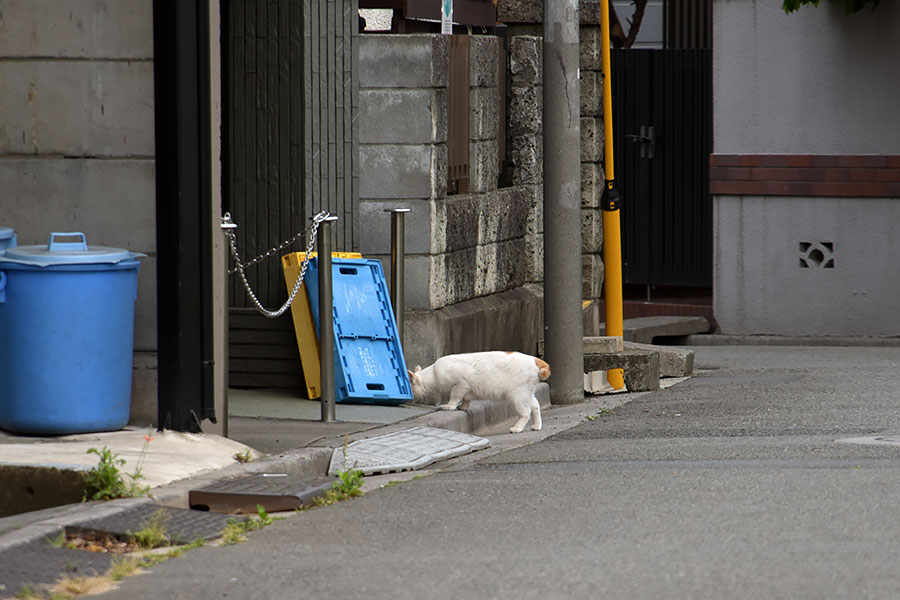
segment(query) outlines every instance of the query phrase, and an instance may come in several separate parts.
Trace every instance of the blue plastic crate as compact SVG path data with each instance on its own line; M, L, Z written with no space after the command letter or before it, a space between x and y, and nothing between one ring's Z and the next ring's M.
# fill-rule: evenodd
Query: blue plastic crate
M332 258L335 382L336 402L345 402L394 405L413 400L404 357L381 263L373 259L348 259ZM318 284L318 259L311 258L305 280L311 309L318 332L320 320Z

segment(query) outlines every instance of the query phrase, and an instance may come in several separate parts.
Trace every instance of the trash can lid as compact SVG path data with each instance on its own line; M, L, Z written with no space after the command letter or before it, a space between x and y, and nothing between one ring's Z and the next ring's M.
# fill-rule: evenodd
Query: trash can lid
M13 263L35 266L67 265L108 263L112 264L144 255L124 249L99 246L88 246L83 233L51 233L48 245L17 246L7 249L4 254L0 256L0 262ZM57 237L64 238L81 238L76 241L56 241Z
M0 240L11 239L15 235L15 231L9 227L0 226Z

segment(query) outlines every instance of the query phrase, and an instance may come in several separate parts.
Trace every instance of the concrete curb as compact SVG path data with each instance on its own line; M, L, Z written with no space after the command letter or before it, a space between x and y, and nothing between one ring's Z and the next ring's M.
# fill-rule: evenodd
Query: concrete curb
M787 336L763 335L710 334L698 334L670 338L670 342L680 346L801 346L876 347L900 347L900 337L871 337L857 336L853 337L839 336Z
M101 502L72 504L0 519L13 527L8 533L0 534L0 551L46 538L53 539L70 523L116 515L142 503L155 503L175 508L189 508L189 490L246 475L257 473L287 473L292 476L313 478L326 476L334 448L342 447L345 436L335 436L315 441L315 446L296 449L249 463L231 465L227 467L205 472L152 489L152 498L132 498ZM365 439L416 426L428 426L477 435L480 430L497 425L514 417L507 402L473 401L467 411L437 411L392 424L367 428L349 435L349 440ZM543 409L550 405L549 385L542 382L536 393Z

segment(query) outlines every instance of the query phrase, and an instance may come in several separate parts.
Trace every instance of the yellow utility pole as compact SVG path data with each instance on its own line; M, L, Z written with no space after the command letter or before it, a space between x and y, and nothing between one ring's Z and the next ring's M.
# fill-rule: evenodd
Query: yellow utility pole
M614 185L614 168L611 85L610 45L609 38L609 4L607 0L602 0L601 6L603 97L605 144L605 183L602 201L604 241L604 262L605 320L607 336L623 337L623 306L621 244L619 197ZM607 370L607 379L613 388L621 390L624 386L624 373L622 369Z

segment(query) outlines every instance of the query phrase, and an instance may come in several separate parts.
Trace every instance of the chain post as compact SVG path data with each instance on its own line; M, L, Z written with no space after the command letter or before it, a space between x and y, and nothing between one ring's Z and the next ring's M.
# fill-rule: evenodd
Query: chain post
M334 216L327 216L321 223L321 234L318 238L318 279L319 301L319 330L321 397L321 422L335 422L335 383L333 305L332 272L332 253L331 224L338 219Z

